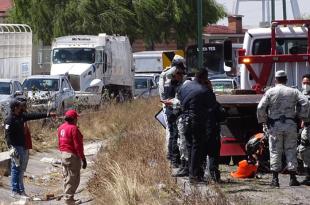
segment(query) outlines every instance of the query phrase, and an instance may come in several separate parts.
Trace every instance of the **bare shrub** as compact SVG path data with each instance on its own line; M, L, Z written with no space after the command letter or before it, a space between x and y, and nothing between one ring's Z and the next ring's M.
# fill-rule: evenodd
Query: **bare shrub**
M89 190L93 194L97 204L115 204L119 205L144 204L227 204L226 197L221 193L219 189L213 189L216 194L211 195L200 190L196 190L186 195L182 191L177 184L175 178L171 178L171 170L166 159L165 146L165 134L160 124L155 121L154 114L161 108L157 98L147 100L140 100L119 104L110 104L105 108L106 112L103 117L103 124L100 126L106 126L105 130L110 131L109 136L109 145L107 149L100 153L94 166L94 174L88 185Z

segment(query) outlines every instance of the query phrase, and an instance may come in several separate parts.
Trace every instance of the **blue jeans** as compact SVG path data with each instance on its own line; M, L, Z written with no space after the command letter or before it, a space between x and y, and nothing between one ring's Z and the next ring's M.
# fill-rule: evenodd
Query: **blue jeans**
M22 146L14 146L19 156L20 160L20 166L17 167L13 161L13 159L11 163L11 179L12 191L15 192L20 193L24 192L24 186L23 179L25 168L26 157L27 157L25 148Z

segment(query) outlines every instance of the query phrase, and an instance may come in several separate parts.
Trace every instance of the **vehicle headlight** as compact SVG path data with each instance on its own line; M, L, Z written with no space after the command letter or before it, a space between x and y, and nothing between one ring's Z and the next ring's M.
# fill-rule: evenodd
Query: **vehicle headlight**
M98 93L99 87L100 86L91 86L93 87L88 87L85 91L87 92Z

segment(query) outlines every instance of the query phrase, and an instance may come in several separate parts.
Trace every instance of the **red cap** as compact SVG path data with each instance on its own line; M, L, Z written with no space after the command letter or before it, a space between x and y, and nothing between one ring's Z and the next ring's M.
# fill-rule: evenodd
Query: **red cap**
M68 110L65 114L65 116L70 118L77 119L75 118L79 117L78 113L74 110Z

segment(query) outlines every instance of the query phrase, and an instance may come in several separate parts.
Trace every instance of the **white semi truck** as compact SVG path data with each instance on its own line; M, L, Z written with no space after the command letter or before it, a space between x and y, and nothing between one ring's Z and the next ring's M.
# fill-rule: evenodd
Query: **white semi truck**
M17 80L21 82L27 77L32 74L32 32L31 28L27 25L23 24L0 24L0 78L3 78Z
M133 60L131 46L128 37L122 36L112 36L104 34L99 34L98 36L88 35L81 35L67 36L56 38L52 44L51 67L50 75L67 74L72 86L75 90L76 96L83 103L87 105L98 105L101 103L102 95L106 88L110 93L121 98L119 99L130 98L133 96L134 75Z

